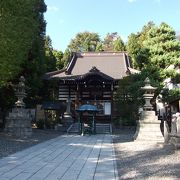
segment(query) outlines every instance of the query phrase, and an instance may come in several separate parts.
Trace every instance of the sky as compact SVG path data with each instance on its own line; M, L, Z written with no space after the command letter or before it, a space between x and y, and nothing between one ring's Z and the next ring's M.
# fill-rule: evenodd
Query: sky
M99 34L102 40L108 33L117 32L124 41L127 42L128 36L132 33L136 33L141 31L142 27L148 23L149 21L153 21L156 25L160 25L161 22L165 22L172 27L175 31L180 32L180 23L179 19L180 15L180 0L45 0L47 7L47 12L44 14L47 25L46 26L46 35L49 35L52 41L52 45L54 49L60 50L64 52L71 40L75 37L77 33L87 31Z

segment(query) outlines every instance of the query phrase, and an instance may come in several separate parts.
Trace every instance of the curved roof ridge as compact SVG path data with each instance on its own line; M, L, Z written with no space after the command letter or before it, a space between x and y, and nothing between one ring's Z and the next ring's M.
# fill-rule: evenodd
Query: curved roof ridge
M124 51L120 52L116 52L112 51L107 52L101 51L103 52L81 52L83 53L79 52L81 53L76 53L80 56L103 56L112 55L110 56L115 55L113 56L126 54L128 53Z

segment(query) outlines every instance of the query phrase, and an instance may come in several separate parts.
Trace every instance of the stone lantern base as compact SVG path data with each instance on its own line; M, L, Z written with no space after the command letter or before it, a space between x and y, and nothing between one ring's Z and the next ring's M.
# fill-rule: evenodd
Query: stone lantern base
M10 112L7 118L6 116L6 122L4 131L9 134L17 137L21 137L22 138L31 136L32 132L31 122L31 118L30 118L28 113L26 109L17 108L13 108L11 114Z
M153 111L143 111L140 119L137 123L137 127L136 132L134 136L134 139L137 140L151 141L164 142L164 138L161 132L160 127L160 122L155 114L155 112Z
M74 119L73 119L71 114L65 112L64 115L64 116L61 121L63 125L64 124L66 126L68 126L72 124L73 122L74 124Z

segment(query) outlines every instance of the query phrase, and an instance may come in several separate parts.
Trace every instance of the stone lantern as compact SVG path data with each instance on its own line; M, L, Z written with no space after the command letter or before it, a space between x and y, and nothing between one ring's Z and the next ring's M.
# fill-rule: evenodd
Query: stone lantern
M26 96L25 87L25 80L23 76L21 76L19 80L19 82L17 86L16 85L16 90L15 94L18 100L15 102L15 106L6 118L5 131L6 132L14 136L23 138L29 136L31 136L32 133L31 120L30 114L28 109L25 109L25 104L23 101L23 100Z
M66 112L65 112L63 117L62 122L65 126L68 126L74 122L74 120L72 116L71 109L71 102L70 95L67 99L66 104Z
M154 92L157 88L156 87L152 87L150 84L150 81L148 77L147 77L144 82L145 82L145 86L140 88L145 91L144 96L143 94L145 101L145 105L144 103L143 109L146 111L152 111L153 109L153 105L152 107L151 101L154 96Z
M18 99L16 103L15 104L16 107L21 107L19 108L23 107L21 108L25 107L25 102L24 104L23 100L26 96L25 87L25 79L22 75L19 80L19 82L17 86L15 94Z
M155 111L153 111L153 107L151 103L151 101L154 96L154 91L158 88L150 86L150 82L149 78L146 78L144 82L145 82L145 86L141 88L141 89L145 91L144 95L145 103L143 107L143 110L141 111L140 118L137 122L137 126L135 136L134 134L134 139L137 140L141 140L149 142L164 142L164 139L161 132L160 127L160 122L155 114Z

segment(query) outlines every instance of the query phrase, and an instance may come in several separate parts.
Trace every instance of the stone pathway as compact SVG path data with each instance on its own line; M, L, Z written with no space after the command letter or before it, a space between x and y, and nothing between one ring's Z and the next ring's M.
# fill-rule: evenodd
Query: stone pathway
M23 150L30 147L46 141L57 137L63 134L63 133L58 131L47 129L44 130L32 128L32 135L29 137L20 137L18 138L14 136L8 134L1 130L0 131L0 159L7 156Z
M0 179L3 180L43 180L106 180L113 180L118 179L117 174L115 157L114 148L112 142L112 136L110 135L81 136L76 135L63 135L56 138L34 146L22 151L16 153L4 158L0 159Z

